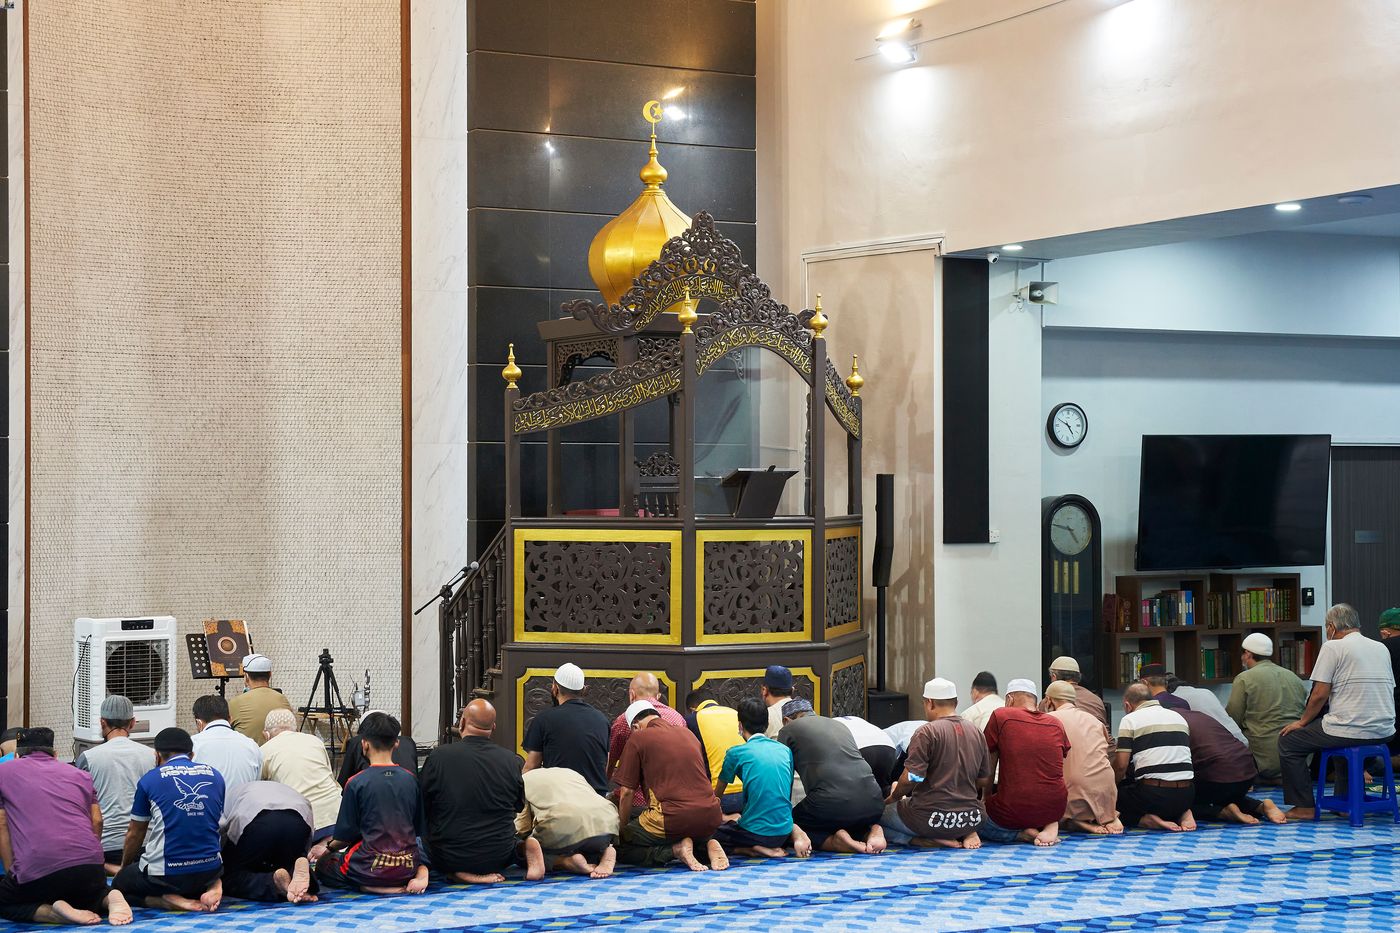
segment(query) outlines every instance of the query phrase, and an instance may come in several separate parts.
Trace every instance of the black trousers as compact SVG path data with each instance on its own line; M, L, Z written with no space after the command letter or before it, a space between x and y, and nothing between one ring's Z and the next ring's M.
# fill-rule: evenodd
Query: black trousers
M1258 817L1262 812L1263 806L1261 801L1248 796L1248 792L1252 789L1253 781L1219 783L1199 780L1195 780L1193 811L1197 816L1213 820L1220 818L1220 811L1227 806L1234 804L1245 814Z
M723 846L730 849L760 846L774 848L785 847L790 835L776 836L758 835L740 827L737 821L721 823L715 832L714 837Z
M883 808L867 813L853 813L849 810L839 813L832 812L830 808L816 808L808 805L811 798L806 798L793 808L793 821L808 834L814 851L820 849L826 840L840 830L845 830L855 839L864 840L871 827L880 822L883 815Z
M39 907L61 899L77 909L105 913L104 900L108 893L105 870L102 865L90 864L68 867L24 883L18 883L10 873L0 879L0 918L17 923L33 923Z
M221 876L222 868L207 871L181 874L151 875L142 870L136 862L123 867L113 880L112 887L122 893L133 906L141 905L146 898L158 898L168 894L197 900Z
M883 796L888 796L891 787L899 778L902 770L896 772L896 765L899 759L896 749L892 746L877 746L863 747L860 752L870 767Z
M1194 804L1194 789L1192 785L1174 788L1149 785L1139 781L1119 783L1117 806L1120 818L1126 827L1135 827L1144 815L1152 814L1174 823Z
M609 834L604 834L584 839L575 844L561 849L547 849L542 851L549 858L582 854L591 862L595 863L602 858L607 848L616 842L616 836Z
M261 813L246 826L237 843L227 842L223 850L225 895L247 900L277 902L285 900L285 893L278 890L273 875L280 868L292 873L296 861L306 854L312 831L296 812L288 810L269 810ZM313 873L309 890L314 894L319 886Z

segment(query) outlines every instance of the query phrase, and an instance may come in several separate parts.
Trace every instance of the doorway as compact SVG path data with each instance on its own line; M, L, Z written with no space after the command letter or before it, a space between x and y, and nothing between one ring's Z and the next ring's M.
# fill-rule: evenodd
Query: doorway
M1400 446L1345 446L1333 448L1331 482L1332 510L1331 601L1350 603L1360 614L1363 632L1370 637L1378 637L1378 615L1387 608L1400 606Z

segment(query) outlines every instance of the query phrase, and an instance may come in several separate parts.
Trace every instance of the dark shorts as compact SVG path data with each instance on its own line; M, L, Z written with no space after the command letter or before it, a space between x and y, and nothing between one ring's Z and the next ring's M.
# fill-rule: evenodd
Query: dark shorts
M838 814L827 808L807 807L809 797L793 808L793 819L808 835L814 850L819 850L830 836L843 829L856 840L864 841L871 827L880 822L884 812L883 806L865 813L853 813L848 809Z
M124 867L113 880L112 887L122 893L133 906L138 906L147 898L158 898L168 894L197 900L221 875L222 868L207 871L181 874L151 875L142 870L136 862Z
M122 860L123 850L119 848L114 850L108 850L104 851L104 863L120 866Z
M430 868L444 874L464 873L479 875L498 873L524 864L517 841L512 837L506 841L493 845L448 853L432 849L428 850Z
M315 876L319 883L328 887L356 891L366 887L381 888L397 888L405 886L416 875L416 869L405 874L397 868L394 874L383 878L366 877L357 869L342 871L342 861L345 856L345 851L326 854L315 865Z
M102 865L89 864L69 867L23 883L16 882L12 874L7 874L0 878L0 917L16 923L32 923L40 906L62 899L78 909L104 913L103 902L108 893L105 870Z
M881 746L877 745L865 747L861 749L862 756L870 767L882 794L888 796L891 787L898 779L900 772L896 770L896 766L899 761L899 756L894 746Z
M1176 788L1155 786L1137 781L1119 784L1117 807L1121 821L1128 828L1134 828L1145 815L1152 814L1170 822L1176 822L1194 803L1194 789L1192 785Z
M602 856L608 847L614 845L616 838L613 834L605 834L587 838L570 846L558 849L543 849L544 854L549 857L569 856L575 854L582 854L594 861Z
M714 833L714 838L720 842L726 849L741 848L748 848L759 846L774 848L780 848L786 845L791 834L778 836L754 834L740 827L736 821L722 823Z

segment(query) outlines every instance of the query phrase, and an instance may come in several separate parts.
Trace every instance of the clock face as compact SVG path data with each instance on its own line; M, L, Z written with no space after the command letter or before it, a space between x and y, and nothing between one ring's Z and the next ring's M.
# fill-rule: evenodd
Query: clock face
M1078 446L1087 436L1087 417L1081 407L1073 403L1064 403L1055 407L1050 414L1048 429L1052 441L1062 448L1073 448Z
M1092 537L1092 526L1087 512L1080 506L1072 503L1062 506L1054 512L1051 518L1051 543L1062 555L1071 556L1079 554L1089 545Z

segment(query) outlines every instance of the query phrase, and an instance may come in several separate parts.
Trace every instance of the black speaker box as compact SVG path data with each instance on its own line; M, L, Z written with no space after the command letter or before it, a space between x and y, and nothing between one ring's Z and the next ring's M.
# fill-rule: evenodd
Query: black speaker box
M893 488L894 474L876 474L876 531L871 576L872 585L878 587L889 586L894 543Z

